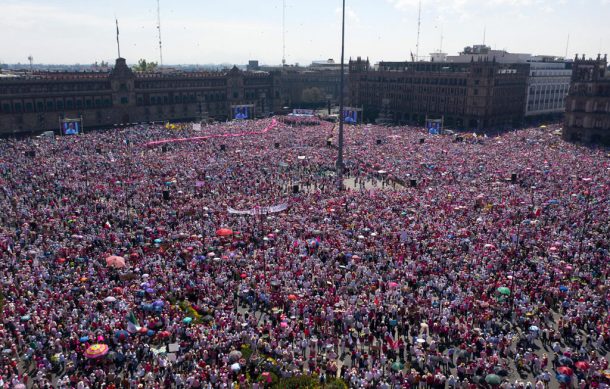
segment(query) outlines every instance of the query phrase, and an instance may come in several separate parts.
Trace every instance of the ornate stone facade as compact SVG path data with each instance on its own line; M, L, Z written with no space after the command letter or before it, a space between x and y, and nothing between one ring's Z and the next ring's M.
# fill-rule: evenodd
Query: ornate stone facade
M350 105L364 108L364 119L372 121L382 115L400 123L423 124L426 117L444 118L445 126L450 127L481 130L486 129L509 128L520 125L523 121L529 65L499 63L494 60L479 60L468 63L422 62L381 62L376 69L372 69L368 61L360 58L350 62Z
M27 133L58 129L60 119L64 117L82 117L84 128L107 127L116 124L162 121L198 120L205 117L220 120L229 119L231 105L254 104L256 116L264 116L281 107L280 72L244 72L235 67L229 71L219 72L133 72L127 65L125 59L119 58L111 72L78 72L72 73L44 72L25 77L0 79L0 134Z
M563 135L565 140L578 142L610 145L610 73L607 68L607 55L602 58L599 54L597 59L585 59L584 55L580 60L577 56L573 65L572 79L569 94L566 100L566 111Z

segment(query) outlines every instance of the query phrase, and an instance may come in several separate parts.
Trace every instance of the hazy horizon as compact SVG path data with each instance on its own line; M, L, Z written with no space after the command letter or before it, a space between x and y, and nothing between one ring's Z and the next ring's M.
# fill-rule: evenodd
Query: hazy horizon
M604 19L610 12L610 0L422 0L421 31L419 54L425 56L440 49L449 54L456 54L466 46L484 43L494 48L516 53L562 56L573 58L576 53L593 57L600 53L609 53L610 26ZM159 63L156 0L89 2L73 0L0 0L0 32L4 39L0 40L0 64L27 64L29 55L33 56L35 64L87 65L103 61L113 64L117 56L115 16L119 21L121 54L131 65L141 58ZM224 2L185 0L171 2L160 0L164 65L247 64L248 60L259 60L262 65L280 65L282 60L282 0L270 0L255 3L244 0ZM416 51L418 0L347 0L346 58L369 57L373 63L384 60L405 60ZM311 0L307 2L286 0L286 59L289 64L309 65L312 61L330 59L340 62L340 0Z

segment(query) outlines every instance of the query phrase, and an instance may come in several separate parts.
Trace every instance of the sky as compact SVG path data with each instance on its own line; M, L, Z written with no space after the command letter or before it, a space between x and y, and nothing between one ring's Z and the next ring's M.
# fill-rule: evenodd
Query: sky
M287 63L306 65L315 60L340 59L341 17L341 0L164 0L160 0L163 64L198 64L221 63L244 64L251 59L259 60L261 64L275 65L281 63L283 53L282 24L282 2L286 1L285 50ZM422 0L419 54L423 56L440 49L450 54L456 54L466 46L484 43L494 48L513 52L565 56L567 46L569 58L576 53L594 56L601 52L610 54L610 0ZM101 60L113 63L117 55L115 17L119 22L121 56L134 63L141 58L159 62L156 0L0 0L0 63L27 63L29 54L33 56L34 63L57 64L90 64ZM369 57L372 62L405 60L417 51L418 0L346 0L346 43L345 58Z

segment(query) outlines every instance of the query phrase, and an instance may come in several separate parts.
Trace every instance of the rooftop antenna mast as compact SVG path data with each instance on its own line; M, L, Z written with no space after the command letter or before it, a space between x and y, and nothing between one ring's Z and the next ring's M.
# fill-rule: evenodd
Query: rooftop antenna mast
M34 59L32 55L30 55L29 54L28 59L30 66L30 72L33 72L33 59Z
M415 57L417 62L418 60L419 62L419 46L420 40L421 20L421 0L419 0L418 13L418 20L417 33L416 52Z
M440 44L439 53L442 53L443 51L443 42L444 38L443 31L443 27L441 24L441 29Z
M568 34L567 39L566 48L565 50L565 54L564 58L567 59L569 46L570 40L570 34Z
M282 50L283 48L282 65L285 66L286 64L286 31L285 27L286 13L286 0L283 0L283 4L282 25Z
M160 67L164 66L163 65L162 43L161 28L161 23L160 4L160 0L157 0L157 23L158 21L157 27L158 31L159 47L160 63Z
M483 45L485 45L486 39L486 26L484 26L483 37Z

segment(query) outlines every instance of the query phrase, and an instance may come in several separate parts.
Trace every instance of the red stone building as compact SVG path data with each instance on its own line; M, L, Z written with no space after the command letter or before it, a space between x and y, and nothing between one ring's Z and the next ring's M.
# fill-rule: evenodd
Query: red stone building
M230 115L232 105L253 104L256 116L264 116L281 107L280 74L275 72L244 72L234 67L231 71L217 72L133 72L127 65L125 59L119 58L111 72L43 72L16 78L0 78L0 134L30 132L58 129L60 119L64 117L82 117L84 128L105 127L119 124L170 120L174 121L195 120L205 117L221 120L227 119Z
M584 56L580 59L576 57L573 67L571 87L566 102L566 112L563 133L564 140L588 143L600 143L610 145L610 73L607 67L607 55L602 58L599 54L597 59L586 60Z
M519 126L523 121L529 68L529 64L511 64L497 63L494 59L474 61L467 63L427 62L382 62L373 70L368 61L359 58L349 63L350 105L362 107L365 121L372 121L382 116L398 123L423 124L426 118L444 118L445 127L450 127L470 129L495 129Z

